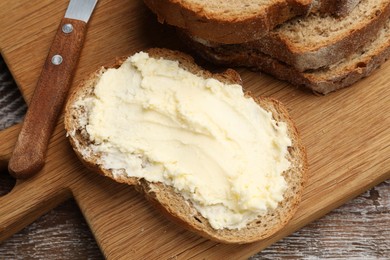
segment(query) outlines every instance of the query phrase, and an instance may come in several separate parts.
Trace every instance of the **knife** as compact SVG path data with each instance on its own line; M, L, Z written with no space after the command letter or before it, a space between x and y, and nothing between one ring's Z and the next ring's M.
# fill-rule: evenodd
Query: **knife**
M10 174L17 178L27 178L33 175L40 170L44 166L46 153L50 138L56 124L58 115L61 111L69 89L85 38L88 21L96 5L97 0L70 0L68 7L55 36L46 59L35 89L23 122L22 128L9 162L8 167Z

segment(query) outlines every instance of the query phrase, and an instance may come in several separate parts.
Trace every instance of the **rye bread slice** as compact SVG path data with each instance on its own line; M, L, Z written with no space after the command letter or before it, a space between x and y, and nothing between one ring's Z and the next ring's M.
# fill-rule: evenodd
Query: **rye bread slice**
M90 147L91 143L85 128L88 123L88 108L79 101L92 96L94 89L101 75L105 72L106 68L101 68L87 79L78 85L68 99L65 111L65 128L70 142L77 156L88 168L95 172L108 177L118 182L133 185L157 208L170 219L188 229L210 239L225 243L248 243L268 237L282 228L291 218L296 211L301 198L304 183L306 179L306 173L307 163L305 150L302 145L296 128L283 105L275 100L262 97L255 99L260 106L271 112L276 121L288 123L288 132L293 144L289 148L288 159L291 163L290 169L283 174L289 186L284 194L284 199L275 210L271 210L264 216L260 217L242 229L228 229L216 230L212 228L208 222L193 206L171 187L160 183L151 183L143 179L132 177L116 177L111 170L103 167L99 160L100 155L93 153ZM151 49L147 51L151 57L160 58L179 61L180 66L190 72L205 78L214 78L227 83L241 83L241 79L235 71L229 70L221 74L213 74L197 66L192 58L182 53L165 49ZM120 62L114 66L119 66Z
M317 93L326 94L351 85L363 78L368 76L390 57L390 20L386 20L388 21L380 31L376 39L354 53L338 62L326 67L314 70L309 70L302 72L291 66L259 51L239 45L219 45L218 47L207 45L207 42L195 41L187 35L181 34L182 39L193 49L204 58L216 64L232 66L242 66L261 71L274 76L279 79L287 81L294 85L308 88Z

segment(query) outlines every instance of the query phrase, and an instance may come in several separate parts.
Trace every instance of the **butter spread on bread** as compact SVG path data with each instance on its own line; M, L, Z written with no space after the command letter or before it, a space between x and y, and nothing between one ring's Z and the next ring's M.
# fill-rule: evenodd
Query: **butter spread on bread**
M285 225L297 209L306 177L306 155L296 129L285 108L276 100L265 98L253 98L243 92L239 75L233 69L220 74L213 74L197 66L190 57L182 53L163 49L151 49L144 53L138 53L111 68L100 69L76 88L67 102L65 117L65 127L74 150L83 163L92 170L120 182L135 186L158 209L169 218L182 226L207 238L226 243L248 243L270 236Z
M215 79L205 79L180 68L177 61L151 58L147 53L141 52L130 57L118 68L108 69L101 77L94 90L94 96L81 102L85 102L90 109L86 129L92 143L94 152L103 154L101 162L105 168L113 169L114 176L121 175L143 178L151 182L160 182L172 186L186 198L191 201L196 209L206 218L214 229L231 228L241 228L271 208L275 208L283 198L283 193L287 185L281 173L289 168L290 162L286 159L287 149L291 144L285 122L278 123L272 118L272 114L263 109L251 98L245 96L241 86L237 84L225 84Z

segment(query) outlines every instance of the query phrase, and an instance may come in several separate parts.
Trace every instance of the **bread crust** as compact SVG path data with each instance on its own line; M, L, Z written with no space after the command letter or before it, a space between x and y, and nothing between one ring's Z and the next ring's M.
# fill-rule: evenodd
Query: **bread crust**
M309 12L311 5L311 0L294 0L278 1L270 5L266 8L260 8L254 13L249 15L235 16L227 16L220 13L215 13L207 11L204 7L194 5L189 1L181 0L144 0L145 4L156 14L159 22L169 24L183 29L193 35L206 39L220 43L230 44L235 43L241 43L251 41L258 39L266 34L276 26L295 16L304 15Z
M91 170L119 182L134 185L137 190L143 193L148 200L167 217L185 228L209 239L225 243L247 243L262 239L270 236L282 228L291 218L297 209L301 198L304 184L306 180L307 163L306 152L302 144L297 130L285 107L279 102L275 100L261 97L254 100L265 109L272 112L274 119L287 123L288 127L288 133L292 141L288 156L291 166L289 170L283 173L288 183L288 190L284 193L285 198L276 209L270 211L264 216L248 224L246 228L238 230L216 230L211 227L207 220L196 211L194 207L172 188L161 183L150 183L144 179L132 178L122 176L115 178L111 170L102 168L98 161L99 156L85 151L88 147L89 142L83 127L79 121L84 110L74 106L78 99L91 95L95 84L106 68L101 68L87 79L79 84L69 97L65 110L65 128L74 151L82 162ZM181 67L197 75L208 78L212 77L224 82L241 84L241 79L236 71L229 70L221 74L213 74L197 66L191 57L179 52L163 49L151 49L147 51L154 58L162 57L166 59L178 60Z

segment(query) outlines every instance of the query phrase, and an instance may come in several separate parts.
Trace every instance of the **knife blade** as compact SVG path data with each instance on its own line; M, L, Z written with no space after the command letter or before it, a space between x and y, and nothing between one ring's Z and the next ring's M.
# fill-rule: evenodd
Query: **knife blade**
M84 43L87 28L87 24L97 3L97 0L70 0L64 17L61 21L49 51L26 113L20 133L8 165L9 172L16 178L27 178L33 175L44 167L49 141L57 121L58 116L61 111L69 89L79 58L82 47Z

